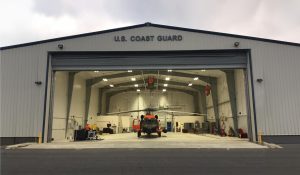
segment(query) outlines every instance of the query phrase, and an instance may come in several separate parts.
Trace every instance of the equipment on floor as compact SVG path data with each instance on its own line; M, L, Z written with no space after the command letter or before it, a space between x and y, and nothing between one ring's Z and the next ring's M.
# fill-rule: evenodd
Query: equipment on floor
M79 130L75 130L74 133L74 141L80 141L88 139L87 138L88 133L87 132L85 129L81 129Z
M133 119L132 126L132 128L134 132L138 132L140 129L140 120L138 119Z
M171 132L172 128L172 122L167 122L167 131Z
M86 124L85 128L83 129L75 130L74 133L74 141L90 140L94 140L95 139L97 140L98 138L96 134L96 130L93 130L91 125L90 124Z
M238 131L239 137L242 138L248 138L247 132L246 134L243 130L244 129L239 128Z
M202 125L201 132L204 133L209 133L209 122L207 121L205 122L203 122Z
M192 123L184 123L184 129L186 129L189 133L193 133L194 131L195 126L194 125L196 124Z
M217 126L216 122L209 122L209 130L211 134L215 134L218 133Z
M220 118L221 125L220 128L221 126L220 131L220 136L225 137L223 136L227 136L227 135L226 131L225 133L226 127L225 121L227 121L227 118L223 115L221 115Z
M110 127L112 126L109 122L107 125L107 128L103 128L103 133L115 134L114 133L114 132L112 128Z
M233 128L231 127L230 127L228 132L228 136L234 137L238 135L237 134Z

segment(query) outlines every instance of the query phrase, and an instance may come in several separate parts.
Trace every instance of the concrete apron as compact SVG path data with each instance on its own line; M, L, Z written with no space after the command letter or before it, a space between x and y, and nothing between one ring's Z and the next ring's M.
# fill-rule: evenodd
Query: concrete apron
M175 148L196 148L225 149L257 149L276 148L280 148L276 145L271 146L267 145L269 144L261 145L248 141L248 139L243 139L232 137L222 137L214 135L206 134L199 135L184 133L170 133L162 134L162 137L157 137L157 135L145 136L144 135L140 138L137 138L136 133L122 133L124 134L101 135L99 140L83 141L74 142L72 141L56 141L49 143L45 143L41 144L31 143L8 146L6 149L17 149L15 148L24 149L86 149L109 148L166 148L170 149Z

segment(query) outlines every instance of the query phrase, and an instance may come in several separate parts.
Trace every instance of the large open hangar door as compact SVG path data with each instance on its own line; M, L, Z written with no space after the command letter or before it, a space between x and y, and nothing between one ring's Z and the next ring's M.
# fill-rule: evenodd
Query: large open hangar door
M132 124L135 120L139 120L144 111L133 111L149 108L161 109L152 113L158 114L161 127L171 132L184 132L234 135L237 136L240 128L251 138L252 128L249 111L249 100L247 80L247 69L248 59L246 50L235 50L233 51L192 51L158 52L60 52L50 53L51 64L53 72L51 107L49 121L48 140L59 140L73 137L74 130L82 129L88 124L93 125L102 132L107 130L107 124L112 125L113 133L133 132ZM152 80L153 84L148 83Z

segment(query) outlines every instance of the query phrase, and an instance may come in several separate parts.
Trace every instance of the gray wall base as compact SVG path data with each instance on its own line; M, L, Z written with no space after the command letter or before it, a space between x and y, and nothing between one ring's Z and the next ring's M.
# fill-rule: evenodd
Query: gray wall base
M263 141L265 142L279 144L300 144L300 135L288 135L274 136L270 136L264 135L266 136L262 136Z
M38 138L36 137L0 137L0 144L1 146L6 145L10 145L22 143L31 142L37 142L38 140Z

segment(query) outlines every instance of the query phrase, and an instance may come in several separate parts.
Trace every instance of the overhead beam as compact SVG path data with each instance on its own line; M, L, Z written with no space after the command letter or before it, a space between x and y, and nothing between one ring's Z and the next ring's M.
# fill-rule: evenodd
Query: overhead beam
M179 88L167 87L168 88L161 86L160 85L158 89L161 90L165 88L168 90L175 91L183 92L193 96L195 93L195 91L180 89ZM125 88L121 90L109 92L105 93L108 95L106 96L111 96L121 93L125 92L136 91L137 88L131 87L127 87L129 88ZM141 88L141 92L143 91Z
M235 81L234 74L234 70L225 70L226 78L228 87L228 91L230 100L230 104L232 113L233 121L233 125L235 133L233 134L237 135L238 123L238 117L237 119L238 114L237 110L236 95Z
M114 74L102 76L97 77L92 79L92 85L96 84L102 81L104 79L102 78L112 79L117 78L121 78L135 76L139 76L141 75L141 71L137 71L133 72L126 72ZM195 74L185 73L173 71L171 72L163 71L159 71L159 76L160 75L167 76L176 76L180 77L191 78L191 79L196 77L200 78L198 79L207 83L209 83L209 81L210 77L208 76L199 75ZM144 71L143 70L143 75L152 74L157 74L158 72L158 71L148 70Z
M194 85L189 87L188 84L189 83L185 83L173 81L166 81L163 79L158 79L160 83L161 84L165 84L179 86L190 88L197 90L199 90L198 86L202 86L200 85ZM135 82L130 81L116 84L113 85L116 87L129 86L133 86L135 84L144 84L144 81L143 80L139 80L137 81L133 81ZM107 86L105 87L102 88L104 89L109 89L112 87ZM160 81L164 81L165 82L160 82Z

